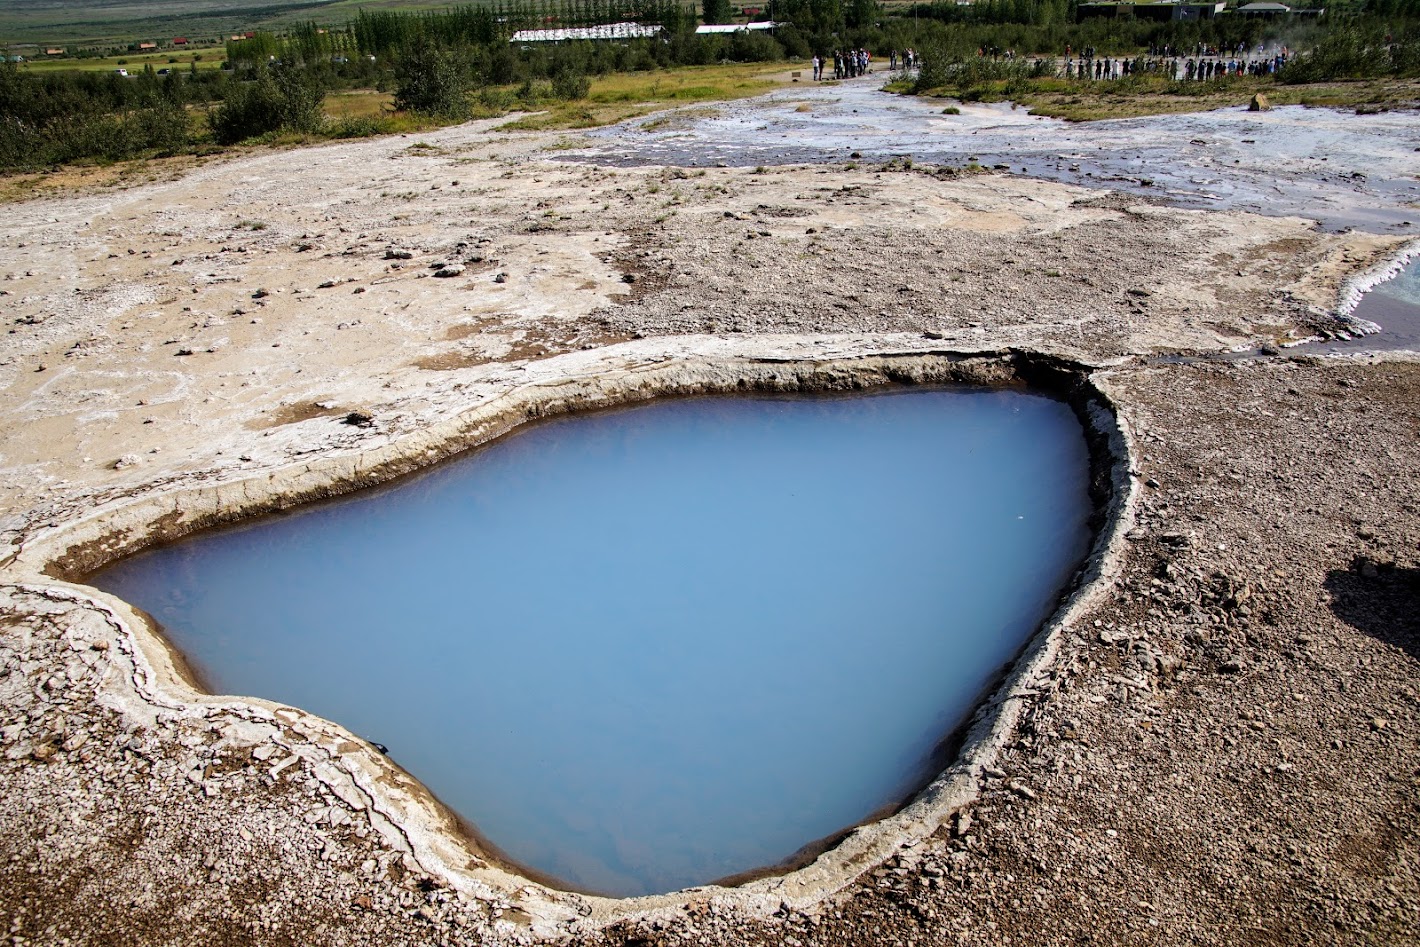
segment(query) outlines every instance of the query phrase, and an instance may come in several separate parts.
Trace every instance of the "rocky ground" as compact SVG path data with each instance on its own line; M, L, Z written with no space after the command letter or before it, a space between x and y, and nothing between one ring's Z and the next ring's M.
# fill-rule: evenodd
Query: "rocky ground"
M25 548L86 515L181 489L281 477L321 459L388 449L520 386L673 359L678 350L726 344L760 350L1041 349L1093 364L1136 437L1139 508L1112 589L1064 633L1051 670L973 801L941 829L822 901L766 914L713 891L603 927L566 925L564 939L590 944L1409 943L1420 926L1420 513L1413 484L1420 457L1420 363L1412 358L1160 360L1307 335L1325 327L1344 282L1399 248L1395 238L1320 233L1305 221L1195 212L1003 175L961 175L920 168L604 169L557 164L557 137L496 135L476 124L425 135L262 155L205 166L171 182L12 206L0 266L6 328L0 353L0 914L13 944L503 944L556 938L521 908L517 891L456 884L420 860L405 825L336 763L359 749L298 716L240 702L176 700L112 614L23 565Z

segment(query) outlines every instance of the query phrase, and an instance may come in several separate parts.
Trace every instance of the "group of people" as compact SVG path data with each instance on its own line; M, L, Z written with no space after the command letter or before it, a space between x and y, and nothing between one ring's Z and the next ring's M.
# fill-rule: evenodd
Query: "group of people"
M1117 80L1141 73L1160 74L1175 81L1206 81L1236 75L1266 76L1279 73L1292 56L1287 46L1275 47L1270 51L1261 45L1252 51L1242 42L1234 50L1226 51L1203 44L1196 44L1191 56L1185 60L1186 52L1168 44L1150 44L1148 57L1128 59L1097 57L1095 47L1086 47L1077 51L1066 45L1062 77L1083 80ZM866 49L834 50L831 79L847 79L870 74L872 57ZM890 54L890 69L895 72L900 68L911 70L920 65L915 50L908 48L900 53L894 49ZM828 58L815 55L812 61L814 81L830 79ZM1014 59L1014 51L983 47L977 53L983 57ZM1050 72L1049 60L1038 61L1036 67Z
M1093 48L1084 48L1077 59L1067 45L1063 77L1084 80L1115 80L1141 73L1160 74L1175 81L1205 81L1243 75L1261 76L1272 75L1282 70L1290 58L1290 50L1284 46L1269 51L1260 46L1249 56L1246 47L1225 59L1222 53L1212 50L1186 59L1170 54L1179 52L1167 45L1151 49L1150 57L1131 59L1095 58Z
M831 79L846 79L869 74L871 70L872 55L865 49L842 51L837 49L833 55ZM911 70L917 67L918 63L917 53L911 47L900 52L896 50L890 51L890 69L895 72L899 69ZM814 81L821 81L830 79L828 58L815 55L812 60Z
M911 70L917 66L917 55L914 49L908 47L900 54L895 50L890 51L890 70L896 71L900 68L907 70Z
M833 54L832 79L846 79L864 75L870 73L871 55L866 49L835 50ZM812 61L814 81L820 81L829 79L827 58L814 55Z

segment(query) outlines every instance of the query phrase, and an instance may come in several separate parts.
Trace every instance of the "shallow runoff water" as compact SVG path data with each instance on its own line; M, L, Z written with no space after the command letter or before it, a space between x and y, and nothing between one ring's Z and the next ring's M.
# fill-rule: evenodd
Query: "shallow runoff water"
M960 114L943 114L944 101L882 92L887 73L828 85L806 82L754 99L666 112L587 132L588 147L559 153L562 159L616 165L742 166L886 161L907 156L920 163L961 167L973 162L1027 176L1134 193L1187 207L1309 217L1331 231L1355 226L1375 233L1420 234L1420 182L1414 174L1420 155L1420 120L1412 109L1362 116L1346 110L1293 106L1251 113L1243 106L1205 112L1074 123L1032 114L1011 104L952 103Z
M803 847L905 800L942 766L939 749L1051 611L1089 545L1088 455L1080 424L1064 403L1011 390L916 389L840 397L734 396L669 401L545 422L389 487L185 540L120 562L88 580L148 611L218 693L260 696L320 714L376 742L511 859L579 890L621 896L670 891L781 862Z
M1357 318L1374 323L1380 327L1378 332L1343 340L1330 340L1298 347L1300 351L1315 353L1393 351L1398 350L1420 352L1420 256L1413 259L1394 276L1374 286L1364 294L1352 314Z

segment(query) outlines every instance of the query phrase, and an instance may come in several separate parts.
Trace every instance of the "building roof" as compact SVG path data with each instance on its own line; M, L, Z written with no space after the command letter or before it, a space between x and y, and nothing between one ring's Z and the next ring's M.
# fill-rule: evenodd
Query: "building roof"
M724 34L742 31L758 31L772 29L779 24L771 22L755 22L743 24L718 24L697 26L696 34Z
M1253 2L1236 8L1241 12L1291 12L1291 7L1280 3L1272 2Z
M629 22L624 22L588 27L552 29L522 30L515 32L509 42L542 42L646 38L659 34L663 28L657 25L646 26Z

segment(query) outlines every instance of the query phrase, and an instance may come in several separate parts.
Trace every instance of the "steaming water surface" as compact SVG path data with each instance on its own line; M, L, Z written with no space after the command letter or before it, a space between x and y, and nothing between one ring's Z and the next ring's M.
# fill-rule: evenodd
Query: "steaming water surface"
M1081 429L1066 405L1036 395L971 389L914 391L838 398L735 397L672 401L545 423L389 488L192 539L124 561L90 580L149 611L219 692L260 696L313 711L390 747L390 754L513 859L584 890L620 895L672 890L772 864L906 796L942 763L932 755L1050 610L1088 545L1088 461Z

